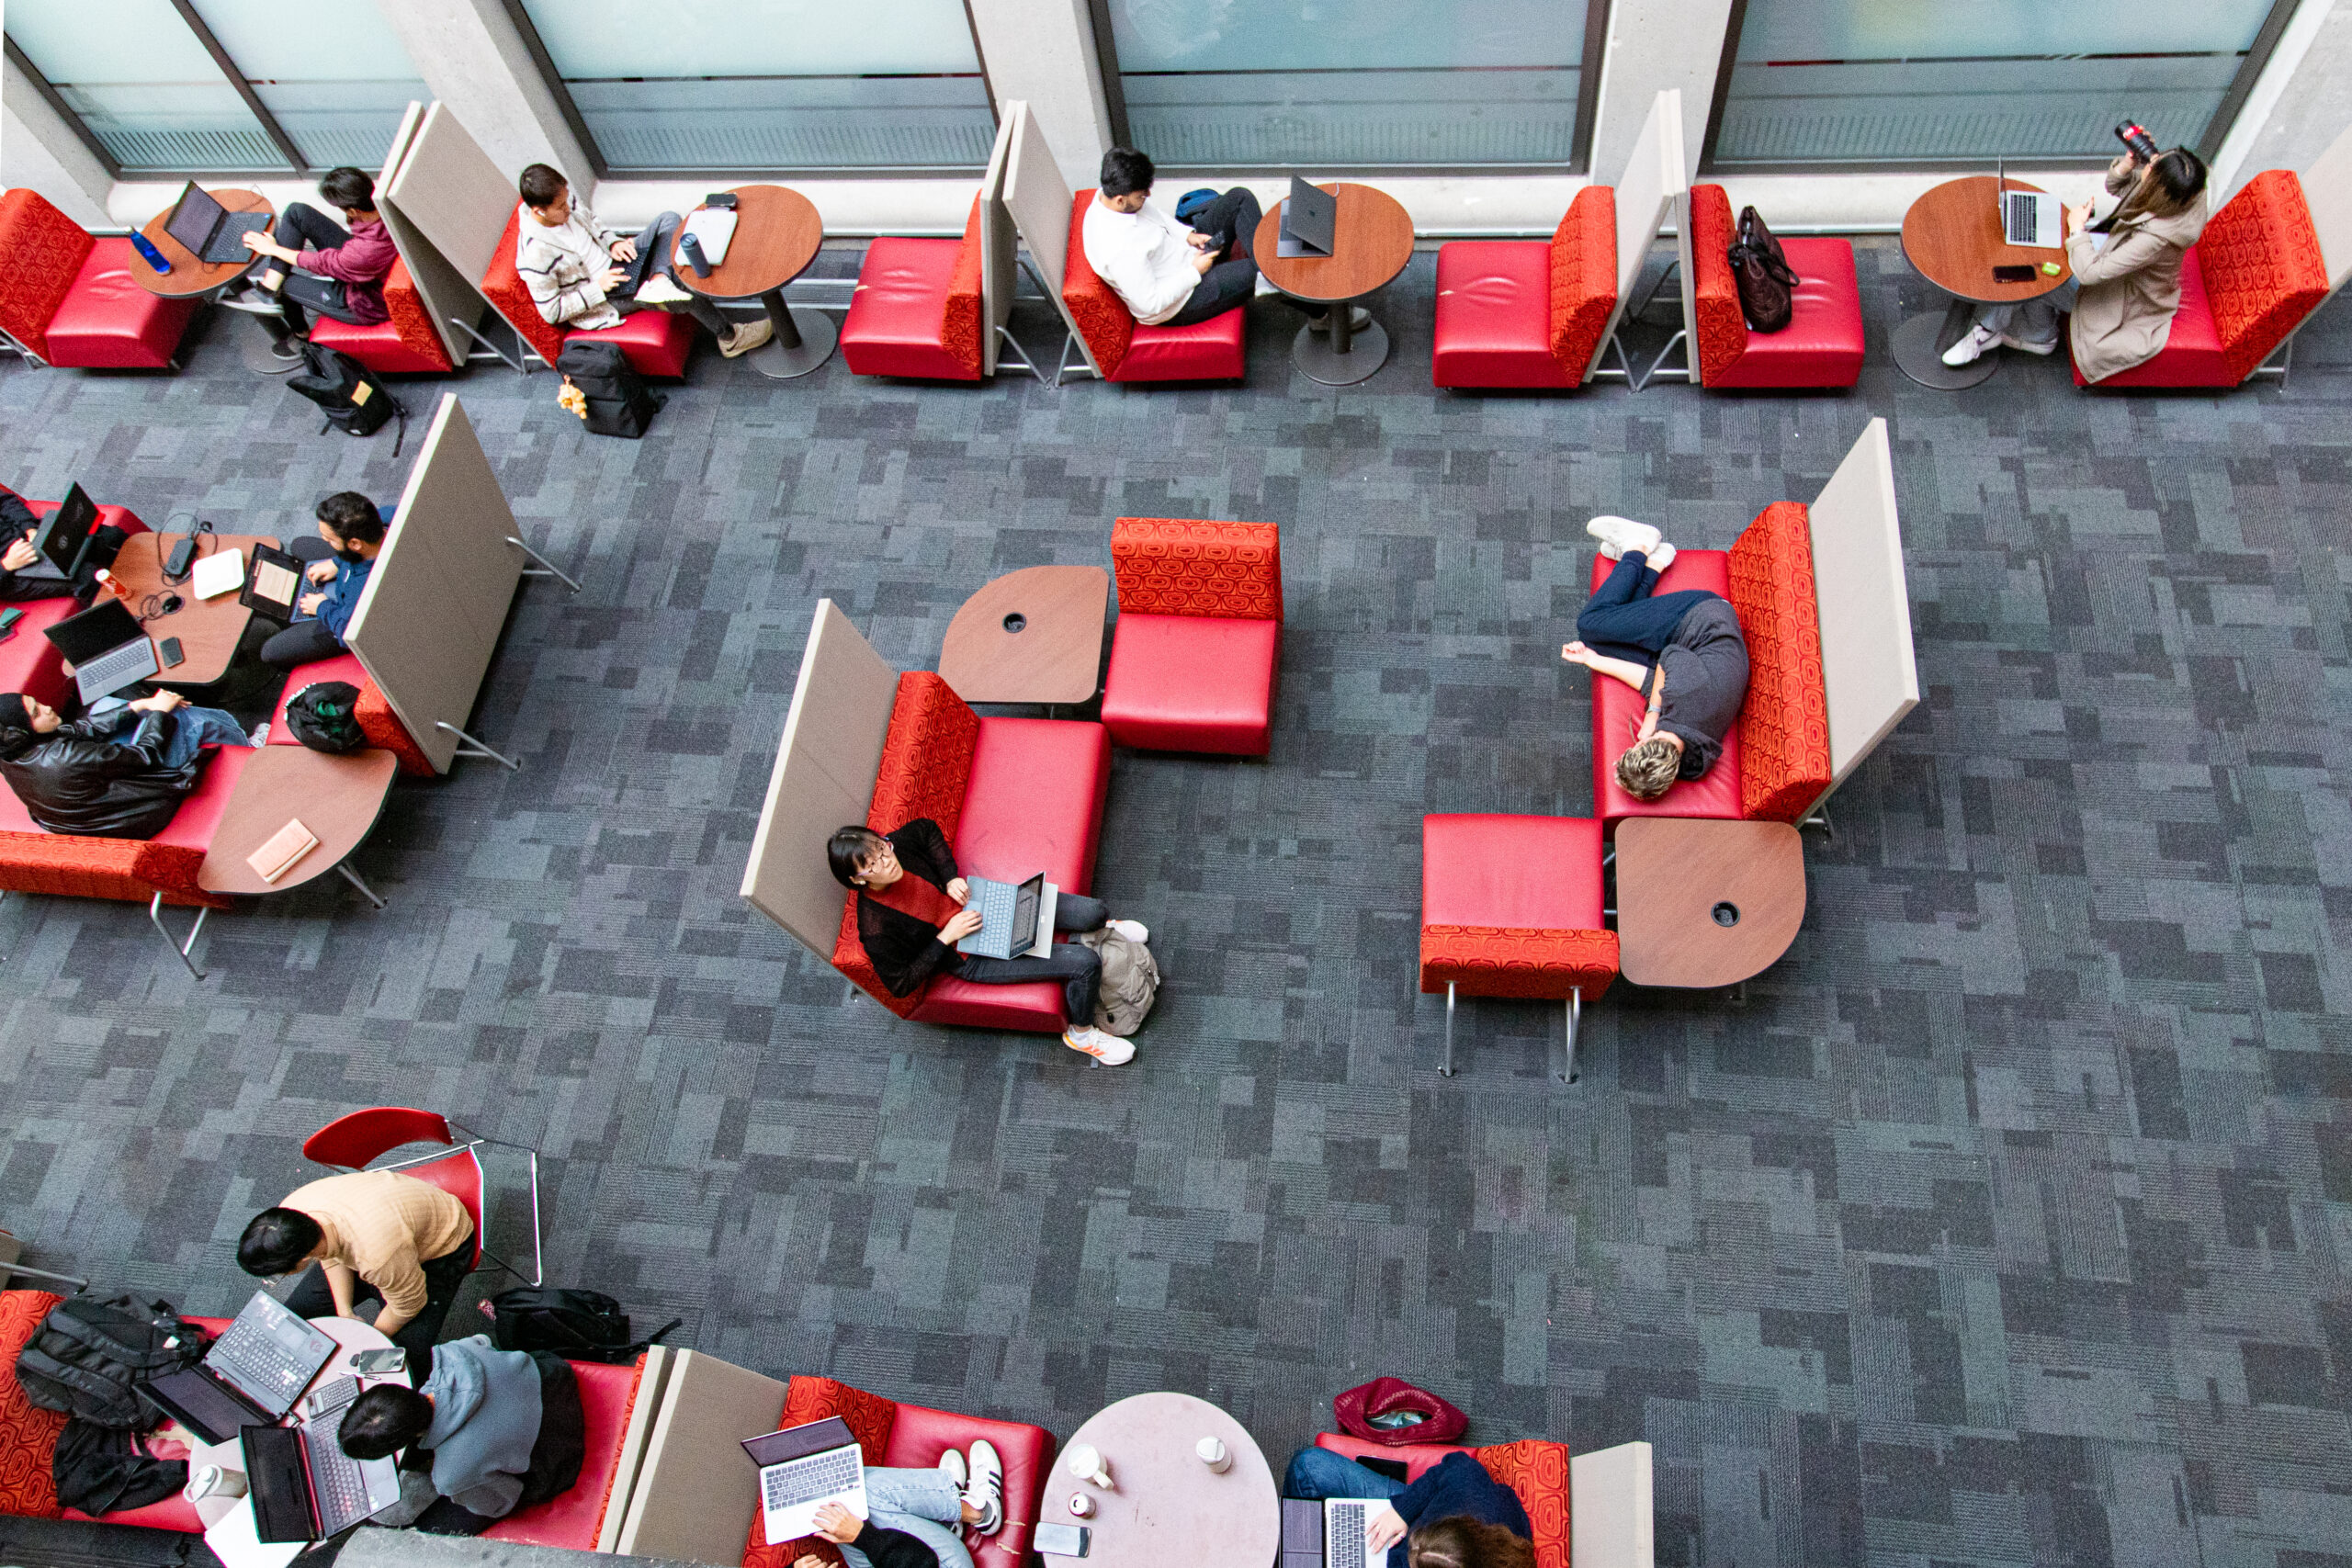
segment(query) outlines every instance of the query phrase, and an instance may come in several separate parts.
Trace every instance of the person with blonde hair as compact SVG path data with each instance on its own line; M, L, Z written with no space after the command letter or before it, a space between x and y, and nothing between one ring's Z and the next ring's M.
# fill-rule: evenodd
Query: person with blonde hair
M1723 739L1738 717L1749 680L1748 655L1736 614L1722 596L1701 589L1657 594L1655 589L1677 553L1657 527L1606 514L1589 521L1588 530L1617 566L1590 597L1577 621L1579 640L1565 645L1562 659L1625 682L1647 698L1644 717L1613 768L1617 783L1626 793L1644 802L1658 799L1679 780L1702 778L1721 754Z

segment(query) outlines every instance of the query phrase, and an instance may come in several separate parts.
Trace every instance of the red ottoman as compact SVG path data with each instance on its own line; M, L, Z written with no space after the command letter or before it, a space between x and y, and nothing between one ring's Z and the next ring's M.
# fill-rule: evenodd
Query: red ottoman
M71 288L47 326L50 364L62 367L103 368L168 368L197 307L195 299L167 299L146 289L130 273L132 253L126 236L98 238L79 269Z
M1111 546L1121 608L1103 697L1102 721L1119 743L1145 749L1263 756L1270 750L1272 709L1279 665L1282 610L1279 532L1274 525L1207 520L1120 518L1114 524Z

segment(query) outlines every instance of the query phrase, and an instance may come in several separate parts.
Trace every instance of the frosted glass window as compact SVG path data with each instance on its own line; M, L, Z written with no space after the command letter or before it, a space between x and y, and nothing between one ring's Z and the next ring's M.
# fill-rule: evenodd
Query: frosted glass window
M431 96L375 0L299 0L299 10L289 12L288 0L193 0L195 9L311 168L351 165L374 174L380 169L408 103Z
M679 0L661 7L660 26L650 26L642 0L523 0L524 8L608 169L615 171L895 167L982 168L994 141L994 122L962 0Z
M1710 166L1833 163L1950 164L2011 159L2107 159L2120 150L2111 131L2120 121L2136 118L2165 146L2203 142L2273 7L2269 0L1989 0L1962 4L1889 4L1887 0L1747 0L1731 77L1715 130Z
M1130 140L1158 164L1206 169L1456 166L1492 164L1569 164L1576 154L1577 109L1588 24L1584 0L1108 0Z
M169 0L20 0L6 10L6 34L126 172L196 173L283 170L288 162Z

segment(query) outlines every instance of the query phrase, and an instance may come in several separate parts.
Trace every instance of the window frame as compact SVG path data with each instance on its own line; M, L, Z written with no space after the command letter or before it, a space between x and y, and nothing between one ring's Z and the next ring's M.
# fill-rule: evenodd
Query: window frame
M1453 177L1488 175L1583 175L1589 173L1601 78L1614 0L1588 0L1587 26L1579 66L1578 93L1570 157L1566 162L1450 164L1344 163L1315 164L1316 172L1336 176ZM1095 47L1097 67L1114 144L1133 145L1109 0L1087 0ZM1259 166L1154 164L1160 173L1174 175L1228 174Z
M1718 161L1717 145L1749 0L1733 0L1713 86L1699 164L1699 175L1747 175L1942 173L1981 172L1984 159L1961 157L1934 160ZM2240 66L2192 148L2208 164L2217 155L2302 0L2270 0L2270 6ZM2008 156L2006 166L2019 171L2075 170L2104 160L2097 153L2064 156Z
M612 168L521 0L502 0L503 10L514 27L539 77L585 157L595 180L756 180L780 176L886 179L960 177L985 173L985 161L979 165L786 165L718 168ZM961 0L992 130L1001 127L1001 115L970 0Z

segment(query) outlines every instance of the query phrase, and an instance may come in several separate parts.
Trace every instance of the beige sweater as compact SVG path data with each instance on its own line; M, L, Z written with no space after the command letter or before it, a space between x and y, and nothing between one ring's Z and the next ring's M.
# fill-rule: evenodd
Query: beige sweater
M430 1183L395 1171L369 1171L330 1177L301 1187L284 1200L282 1206L307 1214L320 1224L325 1238L327 1264L342 1264L378 1290L389 1311L412 1318L424 1308L428 1295L421 1264L450 1253L471 1238L474 1224L459 1201Z
M2164 349L2180 300L2183 254L2198 240L2208 217L2202 196L2187 212L2167 218L2143 217L2118 225L2099 246L2098 236L2078 231L2066 243L2067 257L2081 288L2072 316L2070 334L2074 358L2086 380L2095 382L2146 362ZM2109 190L2120 195L2133 183L2109 176Z

